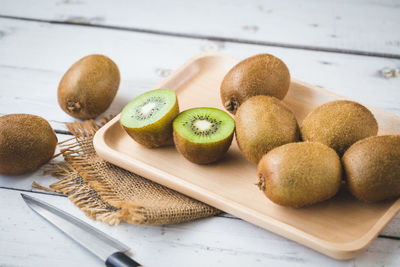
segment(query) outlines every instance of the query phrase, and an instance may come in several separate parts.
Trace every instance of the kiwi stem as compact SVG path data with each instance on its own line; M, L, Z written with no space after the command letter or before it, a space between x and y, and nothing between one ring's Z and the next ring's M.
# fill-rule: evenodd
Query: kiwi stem
M229 111L236 112L237 108L238 108L239 104L237 100L233 98L229 99L231 100L225 102L224 104L225 108Z
M68 101L67 104L67 109L71 112L79 112L81 110L81 106L79 102L72 101Z
M261 175L257 178L259 178L259 182L255 184L259 187L259 188L261 191L265 191L265 186L266 188L265 182L265 178Z

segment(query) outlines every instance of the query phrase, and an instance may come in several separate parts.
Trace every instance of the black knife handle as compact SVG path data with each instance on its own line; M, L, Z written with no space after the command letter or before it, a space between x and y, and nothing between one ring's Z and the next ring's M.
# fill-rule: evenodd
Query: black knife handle
M140 267L141 265L125 254L121 252L115 252L107 258L106 263L105 261L106 266L111 267Z

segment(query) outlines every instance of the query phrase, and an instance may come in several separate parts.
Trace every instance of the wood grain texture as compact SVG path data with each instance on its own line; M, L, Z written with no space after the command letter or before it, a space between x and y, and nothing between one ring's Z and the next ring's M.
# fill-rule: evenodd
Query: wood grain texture
M331 200L303 209L296 209L281 207L270 202L256 187L256 166L244 158L234 141L225 158L216 164L205 165L197 165L189 162L172 147L149 149L134 142L121 127L118 116L107 124L96 133L93 142L98 155L108 161L199 200L305 245L325 254L338 259L348 259L359 255L397 213L400 209L400 200L367 205L355 199L343 192ZM154 88L168 88L176 90L181 111L195 107L213 107L223 109L219 96L219 87L225 75L239 60L222 54L206 54L193 57ZM288 94L283 101L293 112L300 123L308 113L321 104L342 98L325 90L293 79ZM400 117L375 109L371 109L378 122L380 134L400 134Z
M90 27L70 26L5 19L0 19L0 114L24 112L40 115L46 118L58 132L66 131L63 122L72 121L56 104L56 89L61 76L73 62L90 53L104 53L115 60L123 72L120 90L112 106L106 113L117 114L129 100L152 87L193 55L205 51L221 51L239 58L263 52L273 53L283 59L289 66L292 76L361 102L400 115L400 78L386 79L380 75L380 69L400 67L400 60L309 51L222 41L230 39L239 41L295 47L316 45L316 48L358 49L365 52L398 53L398 1L331 1L326 9L319 1L262 1L241 3L237 1L167 2L112 1L112 7L109 1L63 0L57 1L1 0L0 5L0 16L8 15L63 22L122 27L123 31ZM396 217L382 232L383 238L376 239L365 253L353 260L338 262L288 240L238 219L229 214L179 225L137 227L126 224L113 228L91 221L65 198L36 194L40 197L75 215L126 243L133 248L135 258L146 266L159 266L160 260L167 266L206 266L267 266L400 266L398 241L390 238L400 238L400 216ZM44 177L38 172L20 178L0 176L0 188L4 184L13 190L0 189L0 207L4 216L0 217L0 266L69 266L73 265L104 266L99 261L57 232L34 214L20 201L18 190L30 190L32 181L51 182L52 177ZM281 27L273 27L278 19ZM215 39L211 40L201 39L208 36ZM269 15L269 7L275 7ZM242 12L252 15L241 16ZM180 35L190 38L176 38Z
M124 224L117 227L108 226L90 219L64 197L53 196L34 193L35 197L54 205L86 222L126 244L130 247L133 257L144 266L175 266L206 266L277 266L379 266L398 266L400 262L398 240L378 239L370 246L366 252L356 259L345 261L336 261L286 239L243 221L218 217L213 217L192 222L173 225L159 226L139 226ZM0 208L2 212L0 219L0 258L1 266L60 266L104 266L102 262L67 237L27 207L17 191L0 189Z
M288 66L292 77L317 85L357 101L400 115L400 78L385 79L378 72L385 67L395 67L400 64L400 60L356 56L252 45L214 42L167 37L138 33L128 33L114 30L96 29L75 26L53 25L46 23L26 22L0 18L0 31L5 33L0 42L0 77L2 84L0 91L0 113L5 114L23 112L39 115L49 120L57 129L66 130L60 123L74 120L62 111L56 100L58 83L66 70L76 61L83 56L94 53L106 54L117 63L121 72L121 84L115 100L105 114L118 114L125 104L139 94L151 88L193 55L203 52L220 51L241 58L260 53L271 53L283 59Z
M137 1L121 0L113 1L111 9L107 0L77 0L41 1L40 5L30 0L17 1L9 0L3 0L0 6L0 15L49 20L60 22L122 27L138 31L168 34L178 36L189 36L201 38L227 39L235 41L271 44L280 46L299 47L318 49L338 49L344 51L356 51L400 55L400 34L396 30L400 23L399 11L400 5L396 0L375 1L353 0L349 1L337 0L328 2L315 0L307 1L265 1L261 0L253 1L215 1L211 0L195 2L187 1L166 2L161 0L153 1Z

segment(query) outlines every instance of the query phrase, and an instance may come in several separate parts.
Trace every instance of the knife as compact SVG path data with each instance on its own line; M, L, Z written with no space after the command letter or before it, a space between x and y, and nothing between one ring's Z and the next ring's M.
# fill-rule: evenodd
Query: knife
M129 257L124 253L130 249L128 247L117 240L96 229L88 224L77 218L45 202L25 194L20 194L28 206L71 238L87 249L105 262L105 265L111 267L139 267L141 265Z

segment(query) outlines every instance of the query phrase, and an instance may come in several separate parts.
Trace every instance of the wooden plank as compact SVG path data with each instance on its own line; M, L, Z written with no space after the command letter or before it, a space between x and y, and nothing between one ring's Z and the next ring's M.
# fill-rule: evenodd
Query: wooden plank
M383 59L286 49L282 49L259 46L181 39L98 29L90 29L41 23L17 22L13 20L0 20L0 29L6 33L0 43L0 76L2 83L0 90L0 112L5 114L19 112L34 113L58 122L73 120L61 111L56 102L56 87L63 72L76 60L80 57L94 52L107 54L117 62L122 72L122 81L120 90L114 105L110 110L119 112L123 105L136 95L150 88L163 79L170 70L178 67L190 57L198 52L219 50L241 58L257 53L264 52L274 53L286 61L292 72L292 76L326 88L370 105L379 107L399 114L399 79L385 79L379 76L379 70L384 67L394 67L400 65L398 60ZM389 225L383 232L387 235L400 236L398 229L400 221L397 217L394 223ZM278 245L272 257L278 258L281 252ZM29 186L36 176L25 180ZM69 48L60 52L60 47ZM373 248L379 250L384 245Z
M245 265L256 266L274 265L295 266L345 265L360 266L399 266L398 241L378 238L362 256L353 261L345 262L333 261L303 247L238 220L222 218L212 218L195 222L164 227L122 225L115 228L108 227L89 220L65 198L40 196L45 200L62 199L53 203L64 208L70 209L72 213L104 230L130 245L136 253L135 257L146 266L158 266L162 262L177 266L186 266L188 261L193 266ZM60 38L59 42L49 42L50 36L30 48L35 41L35 34L46 35L44 31L35 31L31 34L25 34L33 28L20 27L20 38L24 34L33 41L22 38L11 44L17 47L13 50L3 50L4 46L0 46L0 65L5 54L10 52L9 57L11 63L4 68L26 68L27 72L15 71L17 78L11 82L1 77L2 85L0 89L0 105L16 112L39 112L47 118L52 118L53 127L62 127L62 121L71 120L63 114L54 103L54 81L58 81L62 74L77 56L74 52L80 51L84 55L90 48L78 49L79 42L87 32L78 31L79 38L66 39L74 35L72 31L64 37L60 31L54 38ZM93 266L102 264L75 244L54 230L28 209L20 203L19 194L15 197L5 193L14 191L0 189L0 206L4 216L0 217L0 257L2 266L51 266L55 265L66 266L76 265ZM361 64L355 66L350 60L337 59L343 72L336 71L339 67L325 69L329 82L319 76L320 72L315 67L326 63L308 64L307 60L313 61L319 57L323 58L325 53L316 53L311 56L304 54L296 57L306 62L295 64L312 80L322 79L322 83L315 83L327 87L342 83L346 87L341 90L346 93L358 84L367 88L367 97L372 103L378 87L385 99L376 102L398 114L399 98L394 92L398 86L398 79L384 80L379 77L378 71L387 65L395 67L400 65L398 61L377 61L370 64L369 59L361 60ZM143 64L150 67L151 72L150 79L142 78L146 71L137 70L129 81L135 88L138 82L148 80L148 86L139 89L135 94L150 87L163 78L163 74L183 63L189 56L202 50L220 49L236 56L246 56L261 49L251 46L236 47L228 43L202 41L189 43L190 49L185 49L186 43L172 42L167 38L147 38L148 35L137 35L141 37L118 37L116 43L123 41L128 43L124 48L131 47L143 50L149 46L145 56L154 56L150 63ZM53 70L51 65L59 59L54 49L47 54L39 53L43 48L48 49L53 45L59 45L58 50L65 44L73 48L72 53L66 54L71 62L64 61L65 66L56 71L54 75L41 75L42 71ZM88 35L98 42L89 42L89 46L101 44L104 40L99 36L116 37L103 31ZM4 37L0 43L14 31L13 25L0 24L0 39ZM397 217L385 230L384 234L391 235L394 230L398 234L400 221ZM100 52L108 50L103 47L114 46L113 42L107 40L104 46L100 45ZM20 53L25 56L31 52L38 55L20 61ZM16 97L21 96L21 102L14 101L12 94L6 95L14 90ZM132 87L126 86L126 96L132 97ZM157 60L157 56L169 60L168 64ZM153 46L152 41L161 43L165 40L167 45L157 44ZM39 82L44 76L51 83ZM23 5L20 9L31 9L30 5ZM162 55L164 51L173 51L167 56ZM40 24L39 28L46 28L48 24ZM355 79L354 83L349 83L348 78ZM364 88L360 88L355 92L362 93ZM55 30L49 30L48 34L54 34ZM247 28L250 33L252 28L250 24ZM172 50L168 45L177 45ZM336 77L340 77L340 81L333 81ZM132 62L125 65L132 68ZM327 57L332 61L337 57ZM397 7L394 1L391 8ZM0 75L4 74L1 65ZM3 0L0 9L5 5ZM118 60L123 57L122 51ZM34 84L37 91L32 90ZM79 17L72 20L80 21ZM155 49L165 49L156 52ZM281 50L284 55L287 50ZM356 56L353 61L359 61ZM40 69L41 65L47 68ZM46 66L46 61L51 63ZM107 8L102 9L107 12Z
M387 79L381 76L379 72L382 68L399 66L400 60L356 56L261 46L183 39L139 33L123 32L115 30L99 29L43 23L33 23L7 19L0 19L0 31L5 33L0 43L0 78L2 82L0 98L0 113L4 114L25 112L39 115L60 126L59 130L66 130L59 122L66 122L75 120L60 110L57 101L57 88L59 80L70 65L81 57L93 53L101 53L110 56L120 67L122 79L120 89L113 103L106 114L118 114L124 105L137 95L151 88L167 76L170 71L177 68L189 58L201 52L221 51L236 57L242 58L258 53L268 52L276 55L284 60L291 71L292 77L317 85L365 104L379 108L400 115L400 78Z
M0 15L47 20L62 22L121 27L141 31L147 31L182 36L192 36L200 38L206 38L227 39L235 41L271 44L280 46L299 47L319 49L338 49L344 51L353 50L374 53L385 53L400 56L400 35L398 29L400 22L399 10L400 6L398 2L394 0L375 1L351 0L320 1L316 0L302 1L291 0L287 1L242 1L238 0L226 1L218 1L208 0L195 2L187 1L135 1L123 0L113 1L111 9L108 0L81 0L41 1L40 5L28 0L17 1L9 0L3 0L0 6Z
M116 227L112 227L93 221L85 216L64 197L28 193L54 205L96 227L131 247L135 259L145 266L160 266L160 264L168 266L186 266L189 261L191 266L218 266L222 265L233 266L319 266L323 265L334 266L398 266L400 262L398 241L388 239L378 238L364 254L352 261L336 261L243 221L217 217L213 217L192 222L165 226L138 226L126 224L122 224ZM18 191L0 189L0 208L2 212L0 219L1 230L0 241L0 256L2 266L92 266L101 266L101 262L53 227L27 207L21 198Z
M31 187L33 181L35 181L44 186L48 186L57 180L49 175L44 175L43 172L44 166L38 170L32 173L24 174L25 175L12 176L0 175L0 188L7 188L17 190L39 192L44 192L42 191ZM396 237L400 238L400 214L396 217L395 217L383 231L381 235L392 237ZM234 220L241 220L234 216L224 213L217 216L228 218ZM70 135L57 134L58 140L62 141L70 138ZM57 162L63 160L60 158L53 160L53 162ZM47 193L50 194L56 194L54 193ZM56 152L58 154L58 148Z
M368 205L344 195L306 209L297 210L282 208L267 200L255 185L257 182L255 165L243 157L235 141L233 142L225 159L213 166L200 166L189 162L173 148L166 148L159 151L148 149L134 142L119 125L119 117L116 117L97 132L93 144L99 156L112 163L130 171L135 172L156 182L251 222L265 229L275 232L337 259L345 259L354 258L368 247L368 245L397 213L400 209L400 201ZM160 87L168 87L176 89L181 109L193 108L195 103L200 106L205 105L216 108L224 108L220 101L218 87L225 74L239 60L222 54L215 54L206 56L195 57L161 83ZM337 96L331 94L317 87L301 83L294 80L284 101L293 111L299 122L314 108L328 101L338 100ZM375 110L374 114L380 126L380 133L400 134L400 117L396 119L384 112Z

